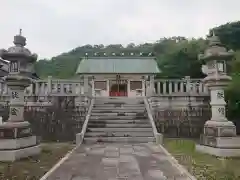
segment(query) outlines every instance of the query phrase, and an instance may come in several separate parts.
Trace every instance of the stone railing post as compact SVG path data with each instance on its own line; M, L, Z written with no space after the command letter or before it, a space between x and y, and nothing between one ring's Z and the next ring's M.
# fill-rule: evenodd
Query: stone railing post
M89 84L88 76L86 75L84 75L84 94L87 95L88 93L89 87L88 89L89 85L88 82Z
M163 81L163 90L162 94L166 94L166 81Z
M180 83L180 92L183 93L184 93L184 82L182 80Z
M47 85L47 91L48 93L46 94L51 94L52 92L52 76L48 76Z

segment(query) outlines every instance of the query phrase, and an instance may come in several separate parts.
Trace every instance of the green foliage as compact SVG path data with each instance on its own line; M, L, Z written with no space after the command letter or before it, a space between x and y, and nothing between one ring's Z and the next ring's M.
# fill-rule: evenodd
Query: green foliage
M238 21L236 22L228 23L220 26L218 27L213 28L212 30L214 30L215 34L219 35L222 42L222 43L227 45L228 47L233 49L236 50L240 49L240 21Z
M171 39L169 43L167 39L166 41L165 39L166 46L169 46L165 51L157 56L159 65L162 72L161 77L172 78L180 78L186 76L190 76L193 78L202 78L203 76L202 72L201 71L201 65L197 58L199 53L206 47L206 43L205 40L201 39L195 40L191 40L189 41L184 39L173 43ZM160 44L156 44L155 47L162 46L162 41ZM154 49L158 49L160 48L156 48ZM156 54L158 54L157 51Z
M207 154L203 154L198 152L195 150L195 146L196 142L192 140L180 139L171 139L165 138L164 141L164 145L167 150L177 159L179 163L186 167L190 173L194 175L197 179L202 180L239 180L240 178L239 168L238 167L240 163L240 159L236 158L233 159L229 158L218 158Z

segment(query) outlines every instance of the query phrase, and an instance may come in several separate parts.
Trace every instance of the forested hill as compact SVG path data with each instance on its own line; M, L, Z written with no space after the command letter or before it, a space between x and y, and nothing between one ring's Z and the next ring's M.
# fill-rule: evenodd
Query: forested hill
M206 46L206 41L203 39L194 39L188 40L183 37L176 36L176 37L167 38L163 38L158 40L154 43L148 43L137 45L131 43L124 47L120 44L114 44L106 46L102 45L87 45L76 48L69 52L60 55L49 60L39 60L36 66L36 70L38 75L43 78L50 75L57 78L70 78L74 76L77 67L80 61L80 57L84 57L85 53L93 54L96 52L104 52L109 53L113 52L118 53L122 52L127 53L153 52L157 57L158 63L160 68L163 72L160 76L173 77L180 77L184 76L189 75L196 78L202 76L200 65L197 59L198 53L202 51ZM228 47L238 51L240 51L240 21L238 22L230 23L217 27L213 28L215 32L220 38Z

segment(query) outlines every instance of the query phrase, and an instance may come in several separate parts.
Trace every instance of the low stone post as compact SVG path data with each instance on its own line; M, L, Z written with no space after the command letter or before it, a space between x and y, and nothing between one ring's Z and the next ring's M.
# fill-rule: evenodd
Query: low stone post
M0 125L0 161L14 161L18 159L34 155L40 153L40 148L37 142L36 136L33 136L30 126L29 122L24 121L24 92L25 88L31 84L32 80L28 75L32 70L30 69L26 69L26 67L30 67L29 65L33 64L37 59L37 55L31 53L28 49L24 47L26 44L26 38L22 36L20 31L20 34L14 37L14 42L15 46L11 47L7 50L1 50L0 57L3 59L10 61L9 69L9 73L5 80L7 85L11 91L10 104L10 112L8 121Z
M154 86L154 76L152 75L150 75L148 81L147 79L146 89L148 98L149 96L150 98L153 94L154 96L155 91Z
M48 76L47 83L47 93L49 96L52 92L52 76Z
M84 75L83 82L84 80L84 95L87 95L89 92L89 80L87 75Z
M210 92L211 102L210 102L212 114L212 118L205 123L204 127L204 131L202 135L201 134L200 145L195 146L198 151L210 154L217 156L225 157L236 156L240 156L240 138L236 136L236 128L234 124L226 118L225 107L226 103L224 99L224 90L228 85L231 80L231 77L227 75L226 66L226 61L231 60L234 54L232 50L228 51L221 43L218 37L213 34L213 36L209 38L209 47L206 49L204 54L199 55L199 59L204 62L207 66L203 66L203 72L208 75L203 81L208 88Z

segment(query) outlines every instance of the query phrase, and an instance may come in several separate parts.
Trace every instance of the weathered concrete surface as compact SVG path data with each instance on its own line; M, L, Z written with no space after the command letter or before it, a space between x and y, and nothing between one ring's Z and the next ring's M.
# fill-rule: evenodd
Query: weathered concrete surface
M161 146L150 143L145 143L141 144L104 144L82 145L57 169L46 179L49 180L191 180L185 173L181 173L179 169L172 165L171 159L164 151Z

